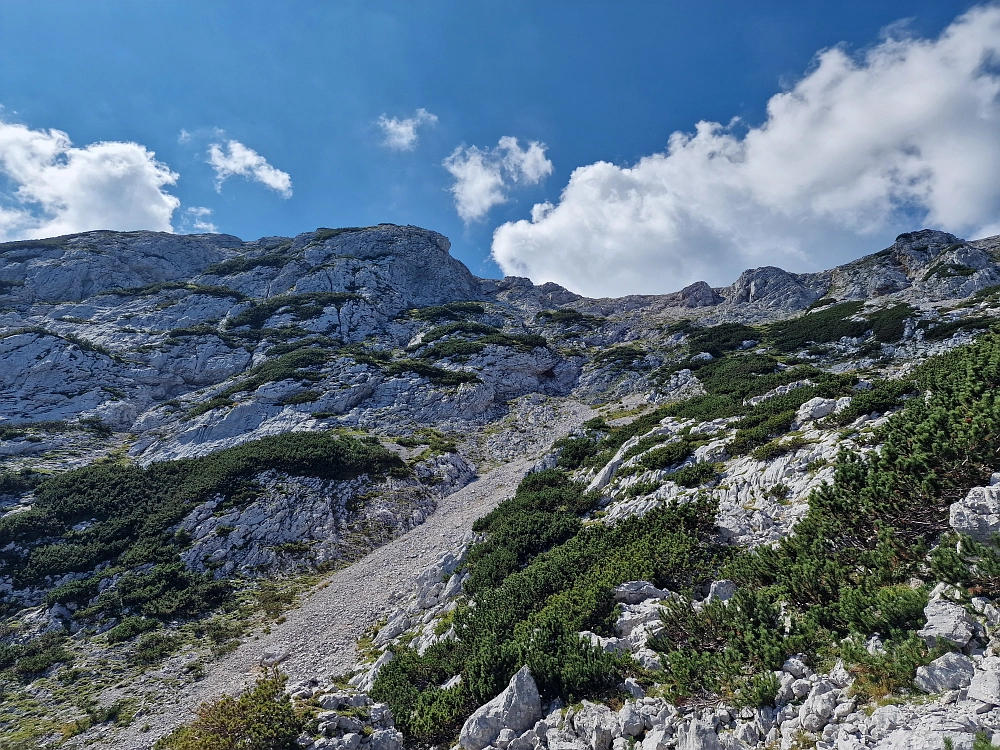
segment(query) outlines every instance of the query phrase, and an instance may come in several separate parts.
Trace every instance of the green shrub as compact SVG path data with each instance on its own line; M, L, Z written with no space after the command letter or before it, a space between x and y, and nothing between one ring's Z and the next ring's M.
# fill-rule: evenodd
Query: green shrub
M635 370L648 369L646 362L647 352L635 344L626 344L600 349L592 358L593 366L600 368L609 368L615 372L627 370Z
M253 687L237 698L227 696L211 702L204 703L198 708L194 722L177 729L156 742L154 750L298 750L296 740L306 727L306 715L296 711L284 689L286 678L273 669L259 679Z
M42 480L44 475L29 468L23 468L18 471L6 471L0 472L0 495L20 495L30 491L36 487ZM1 436L0 439L9 439Z
M484 304L476 302L454 302L443 305L407 310L406 316L412 319L435 322L442 320L459 320L468 315L482 314L487 311Z
M288 396L282 400L282 404L287 405L297 405L314 402L321 398L324 394L320 391L314 390L307 390Z
M915 388L913 381L909 379L893 380L879 379L873 383L871 389L853 394L850 404L831 418L836 424L845 425L851 423L859 417L873 413L882 413L896 409L903 403L903 396L914 392Z
M223 601L228 594L228 584L188 570L177 560L186 540L168 532L198 504L221 495L223 506L237 506L253 500L260 491L253 478L262 471L275 470L298 476L314 476L326 479L350 479L366 474L376 478L388 475L404 476L409 472L401 458L375 442L325 433L293 433L270 437L195 459L157 462L146 468L120 463L98 463L45 479L37 486L32 510L0 519L0 545L16 542L31 549L27 559L8 559L8 568L19 585L44 585L46 577L91 571L100 564L117 563L128 566L154 564L144 572L128 573L98 598L99 607L112 614L126 608L160 620L194 615ZM96 580L71 583L52 591L52 601L85 601L95 595ZM76 523L94 520L84 531L69 532Z
M165 291L185 290L195 294L200 294L217 297L232 298L238 301L245 299L245 295L236 290L225 287L204 285L185 282L169 282L154 283L138 287L110 289L99 293L99 295L112 295L128 297L153 296Z
M744 340L758 340L761 335L757 329L738 323L724 323L708 327L692 329L687 336L687 341L690 351L695 354L705 351L716 357L720 357L723 353L740 349Z
M711 462L701 462L695 464L683 467L669 474L667 479L687 488L692 488L700 486L713 480L718 476L721 466L719 463Z
M891 343L901 339L904 332L904 325L906 318L913 316L918 310L904 303L876 311L867 315L876 341L884 343Z
M205 275L227 276L246 272L259 267L281 268L291 260L292 256L279 251L272 251L251 257L246 255L225 260L209 266L205 271ZM288 249L290 242L281 249Z
M141 634L157 629L161 624L155 620L134 616L130 616L123 619L119 624L107 631L106 636L108 643L112 644L127 641Z
M253 329L261 329L269 318L280 312L291 314L295 320L306 320L321 315L325 307L334 306L339 309L348 301L363 299L360 295L340 292L314 292L310 293L281 295L254 303L247 309L232 318L228 322L228 328L232 329L248 326Z
M569 327L576 326L591 330L600 326L607 320L603 317L587 315L573 309L565 308L554 310L544 310L536 314L536 319L542 322Z
M64 632L52 631L35 637L24 643L0 643L0 674L7 673L15 679L25 682L31 681L58 663L72 664L74 654L64 647L67 642L67 636Z
M450 386L457 386L467 383L475 383L480 382L479 377L471 372L450 370L433 366L417 360L407 359L402 359L393 361L382 366L383 371L390 375L400 375L406 373L411 373L427 379L435 385Z
M608 689L637 668L629 658L604 653L579 638L580 629L608 632L616 613L611 589L622 581L644 579L675 590L686 590L711 578L724 552L713 544L714 506L704 500L654 510L641 519L628 519L613 527L580 524L578 517L592 509L594 501L560 471L552 470L527 476L513 497L474 525L476 530L487 534L486 540L472 548L466 561L466 592L475 598L475 606L461 606L453 615L458 640L435 645L422 658L409 651L382 670L371 695L388 703L419 743L440 741L453 734L470 709L498 693L520 666L528 665L545 699L561 695L564 700L576 700ZM436 686L454 674L462 674L461 687L450 693Z
M800 317L774 323L767 327L767 340L780 351L790 352L803 348L809 343L828 343L836 341L845 336L853 338L863 335L871 327L867 322L850 320L863 309L864 302L856 301L827 306L807 313Z
M432 454L437 455L457 452L458 448L455 437L449 436L433 428L423 428L415 431L409 436L396 438L396 443L402 446L412 448L426 445Z
M967 316L967 317L949 321L940 322L923 320L917 325L924 330L924 339L928 341L939 341L952 337L956 332L980 329L987 329L996 324L997 319L989 316Z
M175 652L179 648L182 639L176 634L160 632L150 632L142 636L137 643L134 651L131 655L131 659L134 663L147 665L158 663Z
M471 334L498 334L501 332L496 327L472 321L459 321L454 323L438 326L425 333L421 338L420 346L425 346L434 342L444 337L460 333Z
M782 455L794 452L808 445L809 441L799 436L783 439L785 440L776 439L754 449L751 453L752 458L759 461L769 461Z

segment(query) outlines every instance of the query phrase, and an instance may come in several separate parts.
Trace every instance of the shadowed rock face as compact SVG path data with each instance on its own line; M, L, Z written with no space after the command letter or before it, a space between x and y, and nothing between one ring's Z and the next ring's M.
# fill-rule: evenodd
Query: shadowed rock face
M802 278L775 267L764 267L745 271L733 285L723 292L729 305L748 304L772 308L789 309L802 309L823 295L817 291L804 284Z
M926 229L899 235L888 253L909 273L914 273L948 249L963 245L965 241L949 233Z
M664 300L685 308L694 308L714 306L724 301L722 297L704 281L698 281L677 292L663 296Z

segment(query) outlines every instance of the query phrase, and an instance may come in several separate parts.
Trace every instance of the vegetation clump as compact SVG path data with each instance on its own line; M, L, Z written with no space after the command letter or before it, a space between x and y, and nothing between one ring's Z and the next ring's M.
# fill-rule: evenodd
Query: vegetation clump
M236 698L225 696L217 700L204 703L197 709L194 721L177 729L156 742L154 750L296 750L298 737L308 725L308 714L296 709L283 689L287 679L274 670L270 670L252 688Z
M86 573L102 565L118 566L99 575L107 577L117 572L119 577L95 599L98 581L93 577L66 584L50 593L51 602L93 603L99 613L135 613L160 620L193 616L221 602L229 592L229 584L186 569L177 558L187 541L168 531L198 504L213 498L221 498L223 505L237 506L253 500L260 490L253 477L266 470L331 479L349 479L365 474L373 477L405 475L409 470L398 456L382 447L375 438L356 438L325 433L289 433L252 442L194 459L158 462L144 468L124 463L99 463L42 480L35 488L35 499L31 510L0 519L0 544L27 548L27 556L4 552L0 560L17 585L44 585L46 580L72 573ZM84 529L72 530L83 521Z
M588 315L569 308L550 310L544 310L536 314L537 321L568 327L578 326L587 330L592 330L599 327L606 321L604 317Z
M411 309L406 312L406 317L415 320L438 322L444 320L462 320L466 316L486 313L485 305L478 302L453 302L438 306Z
M334 306L340 308L348 301L363 299L359 294L336 292L314 292L309 293L282 295L251 304L251 306L228 321L228 328L233 330L247 325L252 329L261 329L272 316L279 313L289 314L297 321L309 319L321 315L325 307Z

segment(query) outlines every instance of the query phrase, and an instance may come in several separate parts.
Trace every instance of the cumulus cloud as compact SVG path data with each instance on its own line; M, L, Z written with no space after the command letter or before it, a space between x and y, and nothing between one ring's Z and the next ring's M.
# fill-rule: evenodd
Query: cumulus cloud
M216 172L216 190L221 192L223 182L230 177L237 175L256 181L280 193L283 197L288 198L292 196L292 185L290 175L270 165L263 156L235 140L229 139L225 146L219 143L211 143L208 152L208 162Z
M492 207L507 202L507 189L511 183L537 184L553 172L553 163L545 157L546 146L536 141L530 141L527 149L521 149L516 138L507 136L500 138L497 148L489 149L460 146L442 163L455 180L451 189L458 214L467 224L484 218Z
M410 151L414 149L419 138L417 130L420 125L433 125L438 121L438 117L423 108L418 108L413 117L401 119L397 118L389 118L384 114L378 118L377 123L382 130L384 135L383 145L389 148L402 151Z
M128 142L100 142L81 147L74 146L66 133L58 130L35 130L23 125L0 121L0 175L6 184L0 195L0 239L36 238L99 229L172 231L171 218L179 203L178 199L163 190L176 182L178 175L155 159L155 154L139 144Z
M936 39L891 36L899 29L890 29L881 43L854 57L840 47L819 52L811 69L793 87L770 98L763 124L699 122L693 133L673 133L664 152L644 157L628 168L601 161L575 169L558 202L537 204L527 220L504 224L494 232L493 256L505 272L559 283L589 295L668 292L700 278L715 284L730 283L744 267L777 264L793 270L818 269L873 251L897 232L931 225L971 238L1000 230L1000 7L975 8L957 19Z

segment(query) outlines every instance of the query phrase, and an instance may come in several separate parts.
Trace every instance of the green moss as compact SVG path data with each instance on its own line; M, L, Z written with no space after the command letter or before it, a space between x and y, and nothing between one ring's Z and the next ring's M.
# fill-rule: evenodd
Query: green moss
M351 293L315 292L309 293L281 295L254 303L248 308L228 321L228 328L233 329L248 326L252 329L261 329L269 318L279 313L291 314L295 320L305 320L319 316L325 307L332 306L339 308L349 301L363 299L360 295Z
M109 295L129 297L152 296L159 294L165 291L184 290L191 293L224 298L231 298L237 301L247 299L244 294L236 290L225 287L197 284L186 282L159 282L139 287L123 288L117 288L101 292L100 295Z
M443 305L412 309L405 312L405 316L414 320L431 321L435 322L445 320L462 320L465 316L482 314L486 312L486 307L480 302L454 302Z
M537 321L568 327L576 326L589 330L599 327L607 320L603 317L587 315L576 310L567 308L552 310L544 310L536 314Z

